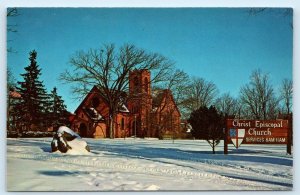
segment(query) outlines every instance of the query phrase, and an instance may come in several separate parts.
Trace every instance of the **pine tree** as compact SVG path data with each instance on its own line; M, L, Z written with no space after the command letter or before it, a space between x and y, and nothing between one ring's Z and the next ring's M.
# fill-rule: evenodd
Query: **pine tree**
M45 124L44 120L48 102L48 95L46 91L42 81L38 80L41 74L41 70L38 65L36 60L37 56L37 52L34 50L29 53L30 55L29 59L31 64L24 68L26 72L20 75L23 77L24 81L18 82L17 90L21 95L22 99L16 106L18 114L18 120L22 127L22 130L36 130L40 128L44 128Z
M66 125L66 124L68 121L68 113L66 109L66 104L65 106L63 99L62 101L62 97L57 94L57 89L58 88L54 87L50 95L50 117L51 125L56 129L61 125Z

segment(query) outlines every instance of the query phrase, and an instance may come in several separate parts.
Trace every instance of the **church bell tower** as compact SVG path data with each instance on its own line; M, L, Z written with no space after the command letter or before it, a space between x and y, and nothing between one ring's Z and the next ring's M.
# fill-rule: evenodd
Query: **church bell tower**
M151 78L150 71L146 69L142 69L140 70L134 70L129 73L129 94L128 107L131 114L132 115L131 119L131 134L132 136L136 135L138 137L142 137L146 136L150 126L150 112L152 107L151 88Z

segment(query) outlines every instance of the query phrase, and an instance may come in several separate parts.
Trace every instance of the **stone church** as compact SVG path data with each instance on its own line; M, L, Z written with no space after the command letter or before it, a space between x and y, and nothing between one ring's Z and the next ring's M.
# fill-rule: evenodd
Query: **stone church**
M117 115L115 117L114 131L113 133L115 138L132 137L143 137L170 138L176 137L180 131L180 113L176 105L171 91L167 89L163 90L151 90L151 75L149 70L143 69L131 71L129 75L129 91L125 102L120 103ZM109 136L109 125L108 118L109 116L108 107L101 96L98 89L95 85L81 103L76 110L74 114L71 118L71 128L78 132L83 137L104 138Z

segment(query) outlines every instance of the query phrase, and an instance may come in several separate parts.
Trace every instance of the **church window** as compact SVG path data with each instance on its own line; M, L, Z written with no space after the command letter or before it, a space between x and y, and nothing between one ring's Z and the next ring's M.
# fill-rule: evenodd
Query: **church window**
M124 118L122 118L121 121L121 129L124 130L125 122Z
M133 81L134 87L134 92L137 92L138 90L139 85L138 87L139 83L138 78L137 76L136 77L135 76Z
M134 85L137 86L138 84L138 77L136 77L138 76L134 77Z
M100 102L99 98L95 97L92 99L92 105L95 109L96 108L99 106Z
M137 110L136 106L133 106L132 109L132 113L136 113L137 111Z
M149 84L148 81L149 83L147 76L144 80L144 86L145 92L148 92L148 88Z

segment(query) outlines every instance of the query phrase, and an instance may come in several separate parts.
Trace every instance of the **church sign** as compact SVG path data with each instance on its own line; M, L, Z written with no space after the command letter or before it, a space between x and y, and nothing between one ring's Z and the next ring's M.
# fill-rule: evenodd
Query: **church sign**
M289 130L288 120L249 120L231 119L227 119L227 127L226 131L227 143L232 142L237 149L241 144L288 144L288 128Z

